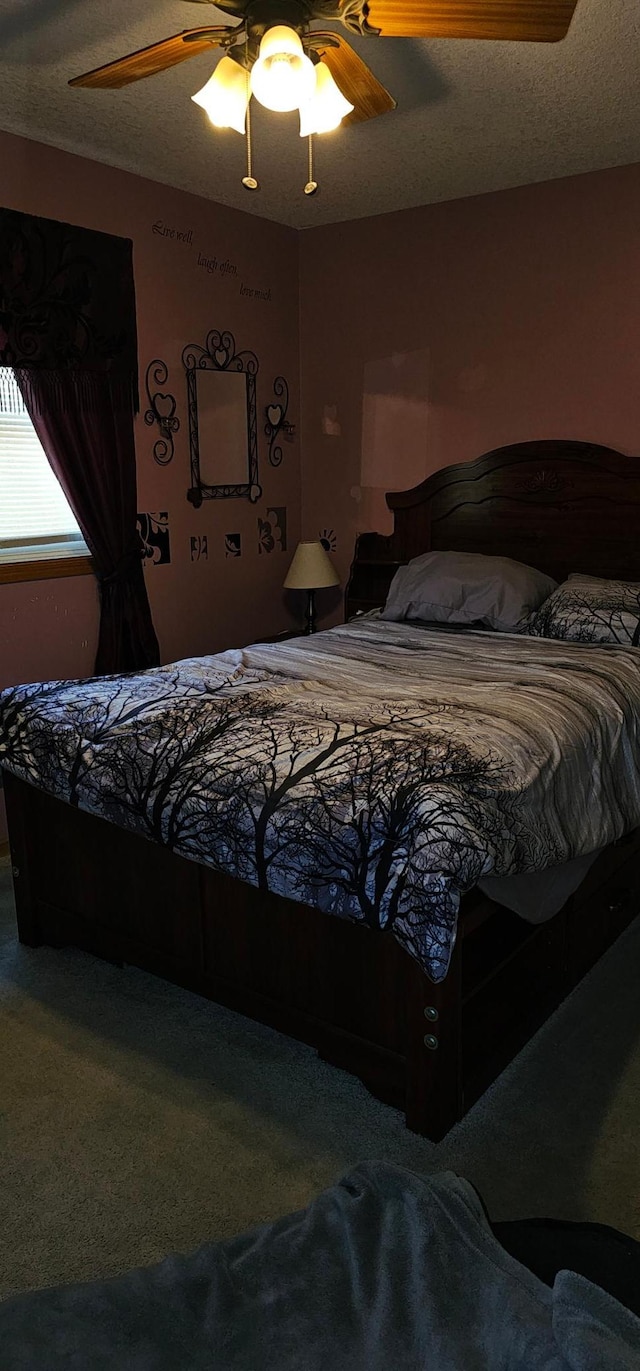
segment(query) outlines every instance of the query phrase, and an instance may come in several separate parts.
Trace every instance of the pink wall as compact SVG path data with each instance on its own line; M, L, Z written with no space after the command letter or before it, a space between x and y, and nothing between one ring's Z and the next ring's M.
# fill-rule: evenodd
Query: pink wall
M287 378L291 393L289 418L299 424L298 261L295 231L49 148L0 133L0 204L132 238L137 301L142 412L136 423L139 511L169 511L171 564L146 566L146 578L163 661L219 650L286 627L291 623L281 584L300 532L300 470L298 442L284 443L284 459L277 470L268 463L264 410L273 397L272 382L279 373ZM232 330L239 348L254 350L260 363L257 381L259 466L263 497L256 506L243 499L207 502L195 511L185 498L190 483L185 383L180 353L187 342L202 342L211 328ZM24 681L89 674L94 661L98 612L96 588L92 577L71 578L0 586L0 686ZM157 431L144 425L144 374L149 360L162 357L171 369L167 388L177 396L181 423L172 464L161 469L153 460L152 447ZM259 552L257 519L274 506L287 509L288 551ZM208 560L191 562L190 537L201 533L208 536ZM226 558L224 536L228 531L242 535L242 557ZM192 236L190 241L154 231L154 224ZM223 271L198 265L199 256L228 265ZM240 292L243 285L250 291L271 293L268 300Z
M446 464L466 461L498 445L535 438L559 437L598 441L631 453L640 453L640 166L628 167L304 232L301 238L301 386L304 537L323 525L336 529L338 567L346 576L357 530L391 528L383 492L410 487Z

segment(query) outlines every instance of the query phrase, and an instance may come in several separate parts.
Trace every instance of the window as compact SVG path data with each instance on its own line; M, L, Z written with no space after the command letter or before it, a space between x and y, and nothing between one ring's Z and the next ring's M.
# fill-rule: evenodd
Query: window
M37 579L41 577L85 573L90 569L88 549L62 489L46 457L25 406L21 393L10 368L0 367L0 580Z

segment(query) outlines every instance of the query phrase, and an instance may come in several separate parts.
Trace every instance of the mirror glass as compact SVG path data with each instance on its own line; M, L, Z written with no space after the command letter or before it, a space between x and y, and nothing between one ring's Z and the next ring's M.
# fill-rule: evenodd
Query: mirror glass
M247 376L241 372L202 370L196 376L200 467L200 479L204 485L233 485L247 483L248 476Z

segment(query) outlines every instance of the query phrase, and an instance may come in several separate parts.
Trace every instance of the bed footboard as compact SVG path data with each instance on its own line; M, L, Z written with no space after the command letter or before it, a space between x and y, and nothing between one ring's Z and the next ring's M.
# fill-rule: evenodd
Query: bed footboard
M390 935L376 933L221 875L66 804L6 775L5 784L20 941L30 946L71 944L106 959L141 967L310 1044L330 1062L358 1076L375 1096L403 1110L409 1127L436 1141L459 1119L632 918L640 895L639 833L605 851L563 911L547 924L534 927L474 892L465 899L450 972L443 983L436 987Z

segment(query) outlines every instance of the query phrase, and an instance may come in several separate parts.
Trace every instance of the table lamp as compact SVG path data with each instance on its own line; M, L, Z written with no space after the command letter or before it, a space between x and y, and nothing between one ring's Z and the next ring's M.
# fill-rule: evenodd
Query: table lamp
M307 608L305 633L310 634L315 631L315 590L339 584L339 577L321 542L317 541L300 541L298 545L284 582L284 587L288 589L302 589L307 591Z

